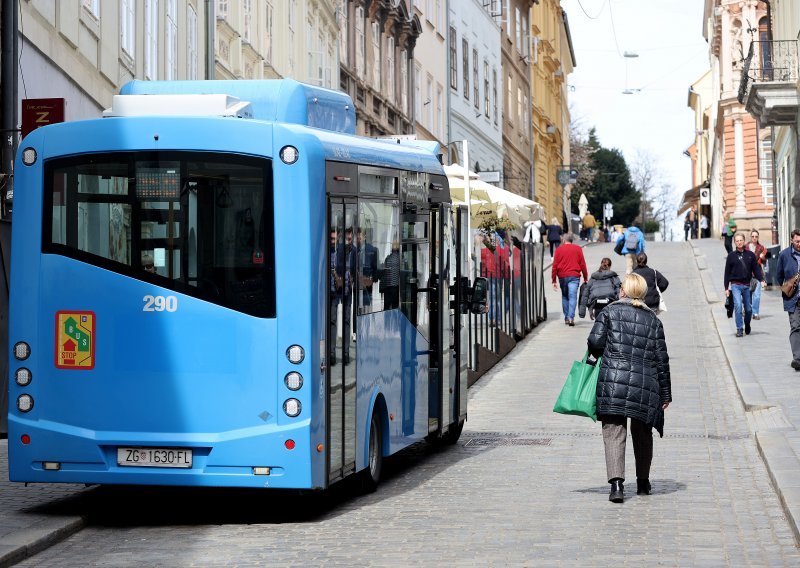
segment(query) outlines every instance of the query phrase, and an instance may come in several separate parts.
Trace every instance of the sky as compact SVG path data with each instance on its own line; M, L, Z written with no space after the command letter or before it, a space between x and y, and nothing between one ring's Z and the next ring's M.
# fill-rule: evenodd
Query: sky
M567 13L577 66L567 80L570 86L569 101L573 119L586 131L593 125L602 146L622 150L630 168L642 150L650 155L666 183L674 187L676 206L685 191L691 188L691 160L682 153L694 142L694 115L687 105L688 87L710 68L708 45L703 37L703 0L561 0L562 7ZM625 51L639 54L636 58L623 58ZM625 89L633 90L634 94L622 94Z

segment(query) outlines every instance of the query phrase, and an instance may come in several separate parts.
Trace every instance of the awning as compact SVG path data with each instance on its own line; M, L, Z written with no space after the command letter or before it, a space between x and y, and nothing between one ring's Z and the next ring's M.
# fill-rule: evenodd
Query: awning
M686 191L683 196L682 201L677 213L678 217L692 206L695 205L699 205L700 189L710 187L709 181L706 181L701 184L694 187Z

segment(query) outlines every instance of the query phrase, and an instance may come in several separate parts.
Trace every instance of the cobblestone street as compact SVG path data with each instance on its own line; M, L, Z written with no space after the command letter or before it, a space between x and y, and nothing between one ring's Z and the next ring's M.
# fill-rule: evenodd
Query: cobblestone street
M358 565L481 566L800 566L800 551L751 431L710 311L722 308L707 302L691 245L684 243L648 243L649 263L671 281L665 296L669 309L663 316L671 362L674 402L666 412L665 438L655 438L651 496L636 496L632 447L629 443L625 504L609 504L600 424L587 419L554 414L551 409L573 360L582 358L591 321L577 319L575 328L565 327L560 311L560 294L548 287L549 319L470 390L469 419L459 444L439 452L422 445L392 461L389 476L375 494L362 497L343 495L317 497L270 494L103 489L88 492L83 506L102 508L85 530L23 562L20 566L264 566ZM624 273L624 261L606 245L596 244L585 248L590 273L596 269L602 256L613 256L614 268ZM41 491L36 485L22 491Z

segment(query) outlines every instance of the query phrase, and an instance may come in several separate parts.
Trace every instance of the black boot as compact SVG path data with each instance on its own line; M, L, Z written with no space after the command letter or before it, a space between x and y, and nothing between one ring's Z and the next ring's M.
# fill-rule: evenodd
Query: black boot
M624 496L623 479L619 478L615 478L610 481L611 489L609 497L609 501L616 503L622 503L624 500Z
M637 478L637 495L651 495L651 485L648 479L641 479Z

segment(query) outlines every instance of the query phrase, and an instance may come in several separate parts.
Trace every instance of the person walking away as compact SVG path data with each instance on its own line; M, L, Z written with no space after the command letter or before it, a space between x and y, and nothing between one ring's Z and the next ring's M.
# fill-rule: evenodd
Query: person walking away
M800 271L800 229L795 228L791 234L791 245L779 253L777 262L776 273L777 282L781 284L797 276ZM784 310L788 313L790 328L789 339L793 357L791 365L796 371L800 371L800 307L798 303L800 296L800 284L795 289L794 294L788 298L782 293Z
M554 251L561 244L562 236L562 228L556 217L552 217L552 225L547 225L547 240L550 246L550 253L552 259L554 256Z
M694 235L694 229L697 218L696 206L692 206L686 214L684 220L684 224L685 240L687 241L691 239Z
M755 256L761 270L764 271L764 263L766 259L767 252L766 247L759 242L759 232L755 229L751 229L750 241L746 246ZM762 291L762 286L758 284L751 288L752 293L751 304L753 314L752 318L755 320L760 320L760 302Z
M619 298L620 280L616 272L611 270L612 262L610 258L602 258L598 271L592 274L588 282L581 301L589 311L590 319L595 319L598 313L607 305Z
M737 328L736 337L743 337L742 323L744 323L744 333L749 335L751 331L751 321L752 313L750 287L751 278L755 278L765 286L763 274L754 254L746 249L744 235L738 233L734 239L735 249L727 257L725 266L724 277L725 295L733 297L735 322ZM744 309L744 322L741 316Z
M645 248L644 234L643 234L636 223L624 231L621 238L624 239L624 245L621 254L626 257L626 274L630 274L636 267L636 256L640 253L644 252Z
M732 241L734 236L737 230L737 226L735 221L729 214L723 226L723 233L724 245L728 255L733 251Z
M561 289L562 297L562 310L564 315L565 325L574 326L574 319L578 296L578 291L581 275L584 281L588 281L588 272L582 249L573 243L574 236L571 232L564 236L564 243L556 249L551 270L553 288L558 289L556 283L557 278Z
M648 259L647 254L643 252L637 255L637 268L632 272L643 277L647 285L647 291L644 300L645 304L652 310L658 314L660 299L659 289L662 293L667 289L669 282L663 274L648 266Z
M650 472L653 453L652 427L663 437L664 412L672 401L669 359L662 321L642 302L647 290L647 284L639 274L629 274L621 283L620 300L609 305L599 313L587 340L589 353L596 358L602 356L598 377L596 409L602 428L608 481L611 485L609 500L615 503L624 502L625 456L628 418L630 423L636 465L637 495L651 494Z
M582 221L584 230L586 232L585 239L586 240L592 243L594 234L594 230L597 224L595 217L591 213L587 211L586 215L584 216Z
M701 214L699 222L700 232L700 238L709 238L709 227L708 218L705 214Z

